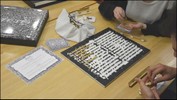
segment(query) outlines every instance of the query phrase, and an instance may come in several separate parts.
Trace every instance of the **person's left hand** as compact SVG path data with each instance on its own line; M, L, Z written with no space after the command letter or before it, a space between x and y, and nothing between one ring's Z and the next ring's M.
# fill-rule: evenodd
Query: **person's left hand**
M130 23L127 25L133 29L146 29L147 25L146 27L146 24L139 22L135 22L137 23Z
M135 80L139 83L141 91L142 94L145 99L160 99L159 95L155 86L151 87L151 88L145 85L145 80L147 79L141 80L143 79L136 78Z

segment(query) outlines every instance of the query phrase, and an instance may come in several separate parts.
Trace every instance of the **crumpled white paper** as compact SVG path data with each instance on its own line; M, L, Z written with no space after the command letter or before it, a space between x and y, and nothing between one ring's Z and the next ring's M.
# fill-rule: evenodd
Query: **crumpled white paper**
M76 42L80 42L84 40L90 36L94 34L95 30L95 28L91 23L84 21L83 20L83 24L82 26L78 28L74 25L71 23L70 22L69 13L65 10L67 9L63 9L57 20L55 29L58 34L64 38L68 40L74 41Z

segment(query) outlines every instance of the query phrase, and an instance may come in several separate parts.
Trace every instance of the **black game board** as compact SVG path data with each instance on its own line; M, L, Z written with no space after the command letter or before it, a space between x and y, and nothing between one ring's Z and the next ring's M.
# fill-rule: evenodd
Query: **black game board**
M150 52L150 50L135 42L129 39L115 31L110 28L108 28L96 34L77 44L62 52L62 54L70 60L87 73L100 83L105 87L109 84L134 64Z

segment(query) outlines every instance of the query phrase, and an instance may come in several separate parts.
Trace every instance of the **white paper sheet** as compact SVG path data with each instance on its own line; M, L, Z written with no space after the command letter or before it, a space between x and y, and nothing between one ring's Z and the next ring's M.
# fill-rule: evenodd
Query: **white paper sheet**
M51 67L60 62L61 62L61 59L59 58L51 52L42 47L39 47L37 48L26 55L16 60L12 63L8 65L9 70L10 69L17 74L23 79L28 82L30 82L37 78L41 74L44 72L45 72Z

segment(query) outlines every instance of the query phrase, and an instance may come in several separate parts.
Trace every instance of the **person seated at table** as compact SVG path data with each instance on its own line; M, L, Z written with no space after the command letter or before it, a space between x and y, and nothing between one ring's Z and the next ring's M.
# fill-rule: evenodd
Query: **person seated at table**
M168 33L164 30L163 29L166 25L167 21L164 19L168 19L168 17L172 15L169 14L169 11L173 6L174 3L176 3L176 1L167 0L161 1L163 0L140 0L136 1L132 0L115 0L111 1L107 0L104 0L99 6L99 10L102 16L109 20L114 19L115 19L121 22L122 21L126 18L130 19L131 20L136 21L136 23L134 22L129 24L129 29L141 29L141 30L144 35L148 35L161 36L170 37L170 34Z
M167 81L175 78L174 82L173 87L171 90L166 92L161 95L161 98L167 98L176 99L176 77L177 73L176 74L177 69L173 67L170 67L166 65L161 64L157 64L157 65L153 67L149 67L147 71L147 75L142 79L138 79L138 78L136 79L140 86L141 92L144 98L153 99L159 99L160 97L158 93L155 85L160 82L165 81ZM168 21L167 25L165 29L166 30L170 33L173 33L171 34L172 46L174 50L174 56L177 57L177 53L175 52L177 52L176 43L177 39L176 41L176 8L171 11L171 13L172 15ZM152 88L151 86L151 88L145 85L149 80L153 86ZM159 74L161 74L161 77L157 77L155 80L155 77ZM173 96L171 95L172 93L174 94ZM172 91L174 92L171 92ZM166 93L168 94L165 94Z

